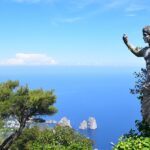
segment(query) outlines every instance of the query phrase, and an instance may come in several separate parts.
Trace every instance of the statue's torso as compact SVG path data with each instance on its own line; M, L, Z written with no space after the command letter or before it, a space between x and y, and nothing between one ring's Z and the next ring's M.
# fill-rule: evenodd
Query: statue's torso
M150 47L145 47L143 50L143 55L146 62L146 66L150 69Z

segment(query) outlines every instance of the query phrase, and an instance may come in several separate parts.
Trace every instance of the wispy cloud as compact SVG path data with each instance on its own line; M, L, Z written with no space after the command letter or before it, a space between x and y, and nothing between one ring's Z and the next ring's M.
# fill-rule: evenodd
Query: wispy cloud
M57 18L52 21L53 26L54 25L57 25L62 23L71 24L79 21L83 19L84 18L78 17L74 17L70 18Z
M58 1L56 0L10 0L10 1L18 3L33 3L34 4L43 2L46 3L52 3Z
M13 2L20 3L37 3L42 1L40 0L12 0Z
M145 4L147 3L142 3L138 2L140 3L136 2L138 3L129 3L129 4L125 9L125 13L126 11L127 16L132 17L139 15L139 12L144 12L148 10L149 10L149 6L147 5Z
M131 17L137 16L138 14L138 12L145 11L149 10L149 5L147 5L147 0L146 1L134 0L130 1L132 0L108 0L104 5L104 7L103 7L105 11L111 11L115 9L116 10L122 10L120 11L125 12L125 15Z
M104 5L104 9L106 10L110 10L118 8L128 3L130 1L128 0L109 0L111 1L107 1Z
M29 3L33 4L42 3L57 4L55 5L59 4L57 5L61 4L63 8L64 7L65 7L71 10L71 9L75 10L75 9L79 10L77 9L83 10L87 8L89 6L93 6L93 5L97 6L97 4L101 4L100 0L6 0L8 1L16 3Z
M79 21L91 18L94 16L99 15L102 13L109 11L113 12L114 10L118 10L123 13L125 14L125 16L133 17L141 14L137 13L139 12L149 10L149 4L148 0L141 1L141 0L97 0L6 0L9 1L19 3L24 3L37 4L42 3L55 4L51 6L56 6L53 8L56 8L61 5L64 8L62 9L56 9L56 10L53 14L52 20L51 23L56 26L62 23L70 24L72 23L79 22ZM59 19L60 13L62 17L60 17Z
M3 66L1 65L6 66L4 65L8 66L11 65L9 66L16 65L26 65L30 66L31 64L31 66L42 65L53 65L57 64L55 60L54 59L50 57L45 54L31 53L18 53L14 56L16 57L10 58L8 58L0 61L0 65Z
M147 10L148 7L144 5L132 4L131 4L126 8L126 12L135 12L145 10Z
M70 3L75 6L76 6L76 8L82 9L89 6L98 4L99 3L101 2L98 0L71 0Z
M138 15L134 14L127 14L126 16L130 17L134 17Z

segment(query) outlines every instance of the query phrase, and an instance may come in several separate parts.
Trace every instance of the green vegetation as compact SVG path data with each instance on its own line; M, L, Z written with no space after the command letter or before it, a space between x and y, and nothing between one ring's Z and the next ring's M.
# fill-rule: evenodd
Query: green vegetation
M69 127L56 126L54 129L45 129L41 130L36 127L29 129L25 129L23 133L19 138L19 139L15 141L11 148L13 150L54 150L92 150L92 141L81 135Z
M124 134L119 140L118 144L116 145L115 146L113 150L150 150L150 126L144 121L146 120L141 120L143 121L135 121L135 126L136 124L137 131L131 129L128 134ZM144 69L142 69L141 72L137 73L135 73L135 78L137 79L136 84L133 90L132 88L130 91L132 94L136 94L139 96L137 97L141 102L143 98L143 88L142 88L145 82L146 76L146 70Z
M0 121L0 150L9 150L7 149L16 150L72 150L92 150L92 146L93 142L89 139L81 135L74 130L68 127L64 127L58 126L52 129L44 129L37 127L30 128L26 128L26 124L29 119L33 116L44 114L51 115L57 112L57 109L52 105L56 102L56 97L52 90L45 91L41 89L34 90L30 90L27 86L20 86L18 81L8 81L0 84ZM10 116L16 117L20 124L20 128L4 128L4 119ZM43 119L33 119L33 121L38 122L43 122Z
M113 150L150 150L150 137L135 136L131 137L133 136L130 137L125 139L120 139L120 141L115 147Z
M22 133L25 127L26 123L29 119L30 117L41 114L47 114L51 115L57 112L56 108L52 105L54 104L56 100L56 96L54 94L52 90L45 91L41 89L33 90L31 90L27 87L29 86L21 86L19 85L19 81L6 81L8 82L1 83L0 86L0 116L1 120L3 120L8 117L11 116L16 116L20 124L20 128L11 134L6 138L4 140L0 146L0 149L4 150L9 148L14 141L16 141L18 138Z

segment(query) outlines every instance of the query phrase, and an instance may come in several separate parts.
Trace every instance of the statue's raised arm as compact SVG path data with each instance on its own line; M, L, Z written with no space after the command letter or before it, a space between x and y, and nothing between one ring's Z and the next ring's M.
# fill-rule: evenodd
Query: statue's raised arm
M130 44L129 44L128 40L128 36L126 34L122 35L124 36L122 37L125 44L132 53L138 57L144 57L144 58L146 62L147 75L146 75L147 77L145 86L146 84L147 88L148 86L150 91L150 26L145 26L147 27L144 27L142 31L143 33L143 39L145 42L146 43L149 45L141 49L137 48L136 48Z
M134 47L133 45L129 44L128 40L128 36L125 34L124 33L123 37L122 37L125 44L128 48L135 56L139 57L143 57L143 53L142 52L138 47Z

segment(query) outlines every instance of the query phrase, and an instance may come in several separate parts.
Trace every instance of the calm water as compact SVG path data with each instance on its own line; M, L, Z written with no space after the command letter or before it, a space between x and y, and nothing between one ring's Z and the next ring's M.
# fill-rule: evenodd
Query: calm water
M21 84L25 85L27 83L31 89L37 88L50 89L54 89L57 96L57 100L56 107L58 108L59 112L53 116L43 116L47 119L52 119L59 120L65 116L70 119L73 127L77 129L81 121L87 119L91 116L95 117L97 121L98 127L95 131L85 131L83 132L96 142L94 146L101 150L110 150L111 148L110 142L116 143L119 137L124 133L128 132L130 128L134 128L134 121L137 119L141 119L139 102L136 98L136 96L129 93L129 88L132 88L134 85L134 78L133 71L139 71L139 68L106 68L94 67L96 68L88 67L50 67L22 68L19 67L15 68L10 68L0 68L1 71L0 76L0 81L4 81L9 79L16 80L14 79L20 80Z

